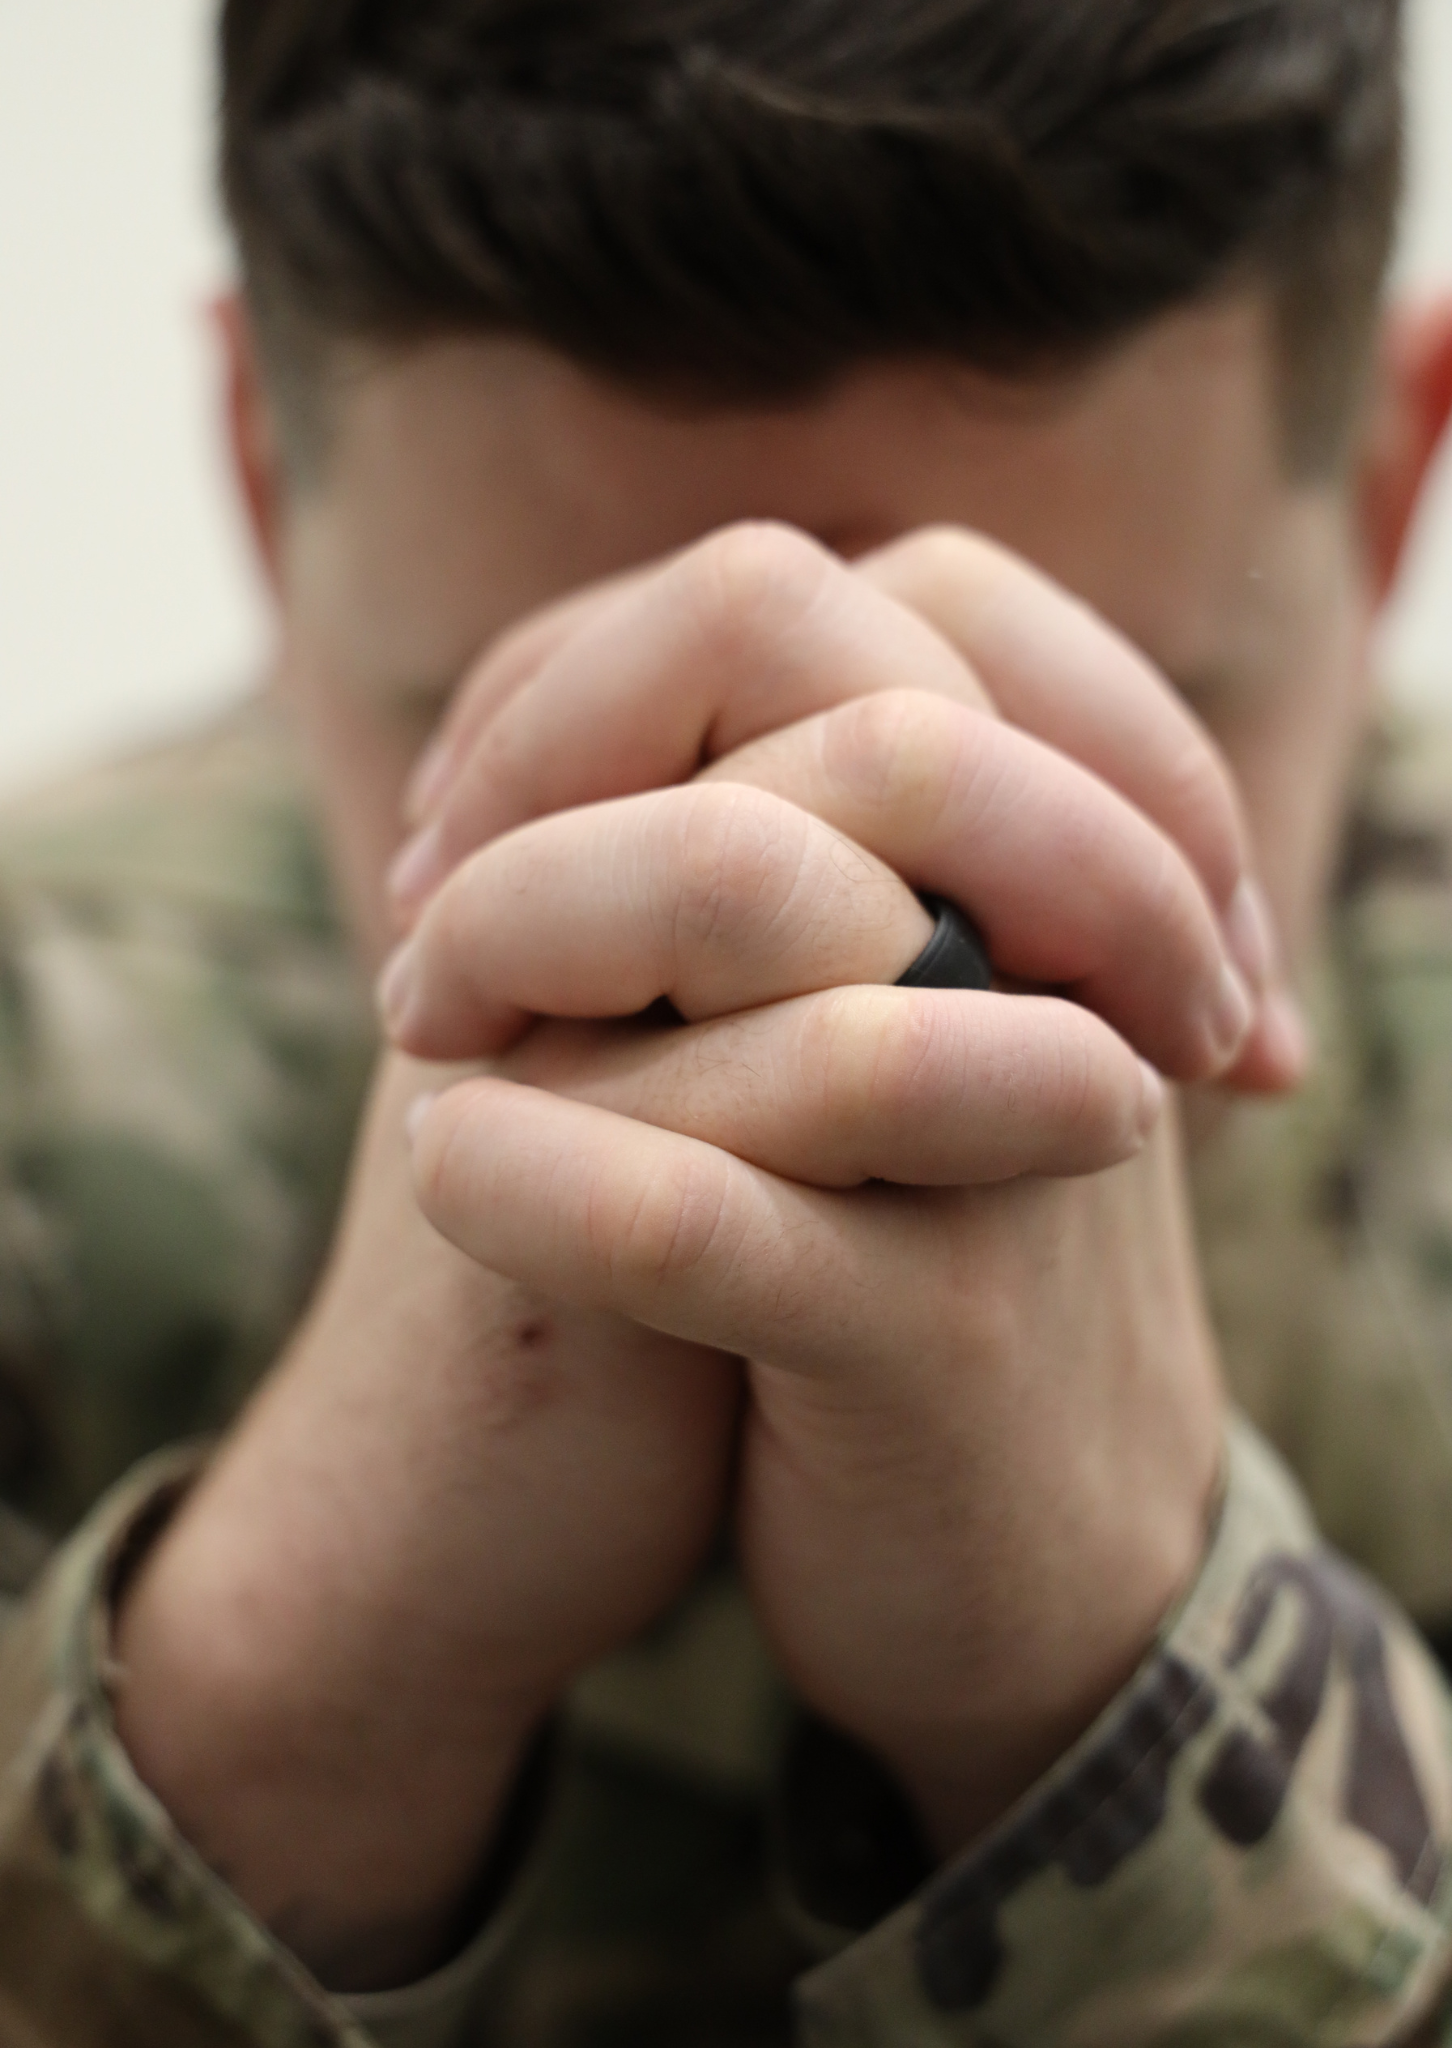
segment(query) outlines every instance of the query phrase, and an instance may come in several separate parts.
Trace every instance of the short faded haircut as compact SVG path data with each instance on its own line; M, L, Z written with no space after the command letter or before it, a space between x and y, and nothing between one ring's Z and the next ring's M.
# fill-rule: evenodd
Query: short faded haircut
M1166 311L1243 287L1266 291L1276 314L1288 465L1297 476L1333 474L1350 441L1395 224L1403 160L1400 0L226 0L222 20L222 179L267 371L292 441L319 440L320 379L337 342L398 343L476 331L529 336L635 391L727 403L803 398L867 361L944 354L1007 378L1054 374L1087 362Z

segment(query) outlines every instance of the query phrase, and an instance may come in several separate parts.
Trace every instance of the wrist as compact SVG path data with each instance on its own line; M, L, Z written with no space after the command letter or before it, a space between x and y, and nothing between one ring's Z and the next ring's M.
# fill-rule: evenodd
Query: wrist
M337 1990L364 1990L410 1980L444 1960L458 1936L460 1908L475 1894L496 1826L545 1702L474 1683L466 1668L444 1671L437 1649L413 1632L406 1613L355 1567L285 1492L272 1493L266 1518L245 1511L245 1490L224 1466L203 1482L140 1563L121 1597L116 1625L118 1734L137 1770L199 1853L303 1962Z
M1213 1538L1223 1474L1219 1452L1186 1475L1184 1488L1118 1517L1092 1546L1100 1559L1089 1575L1066 1575L1067 1602L1047 1590L1035 1616L1004 1652L981 1665L982 1680L970 1707L960 1715L890 1733L878 1748L913 1802L933 1847L945 1859L958 1853L997 1821L1064 1756L1132 1680L1198 1580Z

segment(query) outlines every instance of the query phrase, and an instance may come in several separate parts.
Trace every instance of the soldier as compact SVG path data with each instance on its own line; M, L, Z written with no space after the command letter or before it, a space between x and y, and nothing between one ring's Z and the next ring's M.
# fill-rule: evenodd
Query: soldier
M1452 2020L1452 1740L1443 1680L1392 1593L1434 1634L1452 1617L1449 790L1446 748L1376 719L1367 644L1452 398L1452 311L1381 315L1399 165L1398 15L1390 0L773 1L229 0L222 19L224 171L245 285L225 316L236 459L280 619L274 691L233 727L42 800L7 823L1 1328L11 1621L0 1655L0 2008L8 2039L49 2043L1128 2043L1433 2041ZM977 924L994 987L908 986L946 898ZM331 1256L300 1329L284 1342L327 1244L375 1039L365 993L401 927L379 994L389 1036ZM1302 1477L1324 1532L1262 1435L1225 1408L1218 1367ZM103 1495L32 1586L40 1550Z

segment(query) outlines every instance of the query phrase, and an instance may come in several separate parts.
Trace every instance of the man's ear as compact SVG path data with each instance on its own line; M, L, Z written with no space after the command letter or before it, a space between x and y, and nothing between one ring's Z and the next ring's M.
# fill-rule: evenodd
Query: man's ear
M1387 314L1382 337L1377 386L1359 468L1358 496L1363 542L1375 601L1380 607L1392 593L1427 478L1452 413L1452 293L1419 304L1395 307Z
M220 296L208 309L221 354L226 435L238 494L266 581L275 598L279 595L281 580L281 542L286 486L284 470L274 425L263 384L255 338L247 308L239 293Z

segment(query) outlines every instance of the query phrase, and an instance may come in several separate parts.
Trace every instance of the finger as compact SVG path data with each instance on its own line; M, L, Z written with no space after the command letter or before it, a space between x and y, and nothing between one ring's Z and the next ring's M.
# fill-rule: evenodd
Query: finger
M881 1272L912 1273L925 1254L915 1209L903 1190L864 1190L850 1198L795 1186L699 1141L493 1077L459 1084L425 1106L413 1125L415 1183L423 1212L444 1236L483 1265L558 1299L615 1310L652 1328L728 1351L832 1374L870 1363L881 1346L883 1316L891 1317L898 1341L911 1343L900 1303L884 1301Z
M1107 1026L1080 1007L1052 999L855 986L675 1030L549 1025L532 1034L508 1057L504 1075L726 1149L753 1165L807 1186L849 1188L876 1179L923 1187L986 1184L1024 1175L1069 1176L1103 1171L1140 1150L1163 1105L1163 1084Z
M420 757L405 788L402 811L406 824L421 825L452 779L458 764L489 720L514 693L535 676L554 652L642 581L646 571L629 571L576 591L530 614L525 620L503 633L474 665L453 695L439 728ZM402 894L408 894L406 874Z
M1252 1003L1232 964L1203 885L1173 841L1116 792L1062 754L997 719L924 692L900 690L860 699L750 744L705 774L704 787L718 774L771 790L860 845L913 886L958 902L978 924L1000 975L1066 989L1107 1019L1144 1055L1178 1080L1204 1079L1222 1072L1243 1046L1252 1020Z
M486 720L460 755L425 832L406 848L391 877L396 909L408 917L467 852L531 818L619 795L687 781L700 765L783 723L905 679L963 702L987 702L968 667L934 630L815 543L785 527L736 527L700 543L587 618Z
M1248 832L1234 779L1219 749L1164 676L1121 633L1035 567L984 535L942 526L915 534L858 561L859 572L923 616L973 665L1004 717L1083 763L1145 812L1185 850L1211 894L1233 959L1260 1004L1254 1030L1224 1083L1246 1092L1279 1092L1299 1082L1309 1064L1309 1042L1303 1015L1285 979L1273 916L1251 869Z
M1288 987L1274 988L1259 1007L1256 1024L1239 1057L1219 1079L1220 1086L1244 1093L1280 1094L1294 1088L1305 1078L1313 1060L1313 1040L1300 1002Z
M1003 717L1096 772L1181 845L1231 929L1229 935L1247 981L1260 990L1271 976L1269 921L1258 905L1235 901L1238 890L1248 889L1249 843L1234 780L1219 750L1164 677L1122 634L1044 574L994 541L963 529L940 527L908 537L858 562L859 574L928 620L977 672Z
M443 813L404 858L410 888L425 896L450 864L451 813L460 845L516 809L544 809L602 788L679 777L738 733L781 723L795 703L825 692L832 701L863 695L893 672L911 674L961 700L984 701L971 664L944 658L947 645L901 605L862 609L863 578L800 537L776 528L737 529L686 552L665 573L637 577L622 600L565 638L476 740L448 795ZM1117 635L1004 551L959 534L911 540L873 560L872 573L936 602L960 637L981 614L985 650L1016 706L1129 782L1197 863L1231 951L1254 992L1264 988L1273 958L1270 922L1258 893L1241 868L1244 844L1233 788L1214 750L1164 683ZM1131 986L1104 1011L1180 1079L1225 1071L1226 1022L1238 1012L1238 996L1223 982L1215 990L1213 1057L1201 1048L1161 1050L1177 1030L1173 1017L1152 1041L1137 1026L1140 1004ZM1259 1019L1235 1074L1237 1086L1282 1087L1300 1077L1304 1043L1268 1013ZM950 569L964 564L962 580L975 602L949 606ZM584 715L561 711L555 684L573 687ZM1145 980L1179 964L1173 955L1141 961ZM647 707L656 700L664 715L649 722Z
M482 1057L511 1043L532 1015L606 1017L634 1015L664 996L688 1019L741 1010L846 982L895 980L927 942L933 920L895 874L824 824L770 793L719 783L633 797L539 820L482 849L454 874L383 975L379 1002L396 1043L427 1058Z

